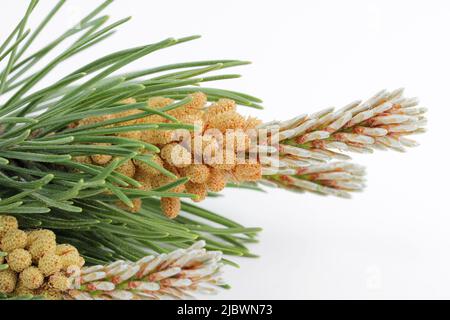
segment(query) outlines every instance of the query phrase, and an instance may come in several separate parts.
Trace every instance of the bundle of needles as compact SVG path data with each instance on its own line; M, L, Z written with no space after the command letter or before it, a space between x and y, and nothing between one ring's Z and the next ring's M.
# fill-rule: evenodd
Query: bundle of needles
M176 39L170 38L160 42L114 52L91 62L47 85L44 79L69 58L110 37L128 18L107 25L108 17L99 15L112 1L107 0L80 21L49 44L29 55L29 48L66 1L61 0L33 31L27 29L28 19L40 1L31 0L25 14L0 47L0 134L0 241L12 227L6 222L15 219L25 231L45 228L56 234L56 241L70 245L80 253L87 266L77 271L83 264L61 271L70 283L58 297L76 299L154 299L166 297L183 298L197 287L198 279L221 286L222 282L214 277L220 268L216 263L235 264L220 255L254 257L246 245L256 242L259 228L249 228L194 204L229 187L263 190L260 186L267 185L297 191L308 191L345 197L364 186L364 168L346 161L350 158L341 152L366 153L389 148L401 151L416 144L406 136L424 131L426 109L417 107L418 100L404 98L402 90L380 92L365 102L357 101L339 110L327 109L312 115L302 115L290 120L264 123L253 117L244 117L237 112L237 105L261 109L259 99L244 93L200 86L202 83L239 77L235 74L207 75L212 72L248 63L240 60L214 60L170 64L128 73L122 71L127 65L154 52L194 40L197 36ZM11 282L13 271L6 262L11 248L0 247L0 278L5 275ZM71 44L44 65L41 61L70 40ZM22 296L0 288L5 298ZM255 134L266 139L253 140ZM211 130L222 135L221 140ZM27 250L26 246L13 249Z

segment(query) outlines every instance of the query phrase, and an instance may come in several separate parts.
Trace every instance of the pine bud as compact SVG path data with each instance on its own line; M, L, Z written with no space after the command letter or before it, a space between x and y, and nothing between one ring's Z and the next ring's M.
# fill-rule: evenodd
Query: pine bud
M30 253L27 251L23 249L16 249L14 250L8 254L7 259L8 264L10 269L16 272L21 272L32 265L32 258Z
M30 232L27 233L27 246L25 247L29 248L32 244L34 242L38 239L46 239L49 241L55 241L56 243L56 236L53 231L42 229L38 230L34 230Z
M8 294L13 292L15 288L17 280L17 276L15 272L9 269L5 269L7 270L0 271L0 293L7 294Z
M61 245L57 245L55 250L56 254L60 257L61 261L62 269L66 269L71 266L73 265L77 265L81 267L80 262L80 256L78 251L74 246L66 244L59 244Z
M58 290L54 288L48 284L44 284L44 285L37 290L36 289L36 294L40 296L44 297L45 300L62 300L64 297L62 293Z
M179 198L161 198L161 208L163 212L169 219L173 219L177 217L181 210L181 202Z
M8 231L3 238L1 242L1 250L5 252L11 252L16 249L24 249L27 243L27 235L24 231L18 230L13 230L15 229Z
M14 296L18 296L31 295L33 296L37 294L35 290L26 288L23 284L23 283L19 278L16 284L16 287L13 293Z
M209 176L210 170L207 165L199 164L194 164L187 167L182 170L183 176L187 177L194 183L204 183L208 180Z
M18 222L16 218L11 216L0 216L0 241L8 231L18 229Z
M93 162L90 156L75 156L77 157L73 157L72 160L79 163L84 164L93 164Z
M47 253L41 258L40 259L38 265L39 269L45 277L47 277L56 273L61 270L62 266L61 258L57 255L54 253Z
M218 169L212 168L214 169L211 169L209 177L207 181L207 189L213 192L219 192L225 189L227 183L226 178L226 171Z
M61 291L65 291L69 289L70 285L70 283L69 278L68 278L61 273L59 272L57 273L56 273L49 278L49 283L50 287L56 290Z
M136 213L139 212L142 206L142 200L139 198L135 198L131 200L133 207L130 207L124 203L120 201L116 203L117 206L122 209L132 213Z
M51 238L45 237L41 237L43 238L39 238L30 245L29 251L32 256L33 261L38 262L40 258L42 258L45 254L50 253L54 253L56 248L56 241Z
M148 130L142 132L142 136L141 137L142 141L152 144L159 145L164 145L169 143L173 141L173 132L169 130Z
M228 130L232 130L243 129L245 126L246 122L245 118L241 115L235 112L225 112L227 113L222 113L211 119L209 121L207 124L207 127L217 129L224 133Z
M138 174L138 170L141 175L155 176L160 174L160 171L159 171L153 167L144 162L137 160L133 160L134 164L135 165L137 169L136 174ZM154 162L157 166L163 167L164 163L161 158L157 155L151 155L149 154L148 156L150 160Z
M206 183L201 184L191 183L193 182L188 182L186 185L186 192L192 194L196 195L196 198L193 199L194 202L200 202L206 199L207 195L207 187Z
M136 169L134 164L132 160L129 160L117 168L116 169L115 171L128 177L132 177L131 178L135 175Z
M101 154L97 155L92 155L91 158L94 163L100 165L104 165L108 163L112 160L112 156L107 154ZM93 145L102 146L111 146L111 144L103 143L97 143Z
M19 277L25 288L32 289L32 290L40 288L44 282L44 277L40 270L38 268L34 267L29 267L22 272Z

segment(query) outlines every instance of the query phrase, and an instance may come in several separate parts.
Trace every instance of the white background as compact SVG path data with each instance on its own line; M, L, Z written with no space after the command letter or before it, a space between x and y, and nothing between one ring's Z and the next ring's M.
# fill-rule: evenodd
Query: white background
M114 38L64 65L68 71L80 63L118 49L172 37L201 34L203 39L160 52L134 65L134 69L182 61L223 58L236 58L253 61L252 65L231 71L244 73L244 78L214 85L254 94L264 99L265 111L241 109L243 113L256 115L266 120L288 118L330 106L339 107L356 99L364 99L384 88L405 87L407 95L420 97L422 106L429 108L429 132L416 138L423 144L405 153L386 152L354 157L355 161L368 166L368 186L364 193L357 194L350 200L306 194L300 195L272 189L266 194L232 190L225 191L226 197L206 201L203 205L248 225L264 227L260 243L252 247L262 258L239 260L241 269L227 268L226 278L234 289L220 293L218 299L341 299L450 298L450 212L448 208L448 138L450 108L448 101L450 66L450 2L446 1L232 1L164 1L118 0L106 11L115 19L130 15L134 17ZM67 6L46 35L38 39L38 43L43 44L72 24L99 1L69 0ZM0 1L0 36L4 36L23 11L27 2L22 1ZM43 0L37 12L43 14L57 1Z

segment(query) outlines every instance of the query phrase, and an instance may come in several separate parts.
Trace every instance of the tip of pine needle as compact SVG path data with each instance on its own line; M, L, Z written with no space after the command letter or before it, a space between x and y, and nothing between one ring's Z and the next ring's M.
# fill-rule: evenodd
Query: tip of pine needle
M260 110L264 110L265 109L262 105L253 103L249 103L247 106Z
M222 288L222 289L229 290L232 288L230 285L226 284L227 285L222 285L218 286Z
M180 43L196 40L202 37L200 36L202 35L194 35L190 36L177 39L173 39L176 43Z
M222 261L224 264L232 266L238 269L240 269L240 265L230 260L226 259L222 259Z
M247 258L258 258L261 256L259 255L258 255L250 253L245 253L243 256Z
M100 21L97 23L101 24L100 23L102 24L106 22L110 19L110 16L109 15L105 15L101 17L100 17L98 21Z

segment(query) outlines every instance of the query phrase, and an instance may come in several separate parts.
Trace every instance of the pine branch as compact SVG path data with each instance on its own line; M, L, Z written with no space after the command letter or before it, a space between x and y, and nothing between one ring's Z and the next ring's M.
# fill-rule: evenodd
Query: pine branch
M249 63L237 60L212 60L177 63L128 72L127 66L153 53L195 40L200 37L171 38L110 53L87 63L63 76L56 82L46 83L48 75L55 74L58 67L72 57L109 38L129 17L107 25L108 17L99 15L112 1L105 1L77 24L34 53L28 53L30 47L66 1L59 1L33 32L26 29L27 20L38 1L32 0L25 15L0 47L0 146L0 212L17 218L24 228L45 228L55 231L59 240L76 246L90 265L104 265L118 260L139 261L138 263L116 262L126 273L116 274L118 283L105 279L108 266L85 270L84 286L73 288L71 298L159 298L165 295L183 297L184 289L197 290L197 280L210 280L207 273L198 278L188 276L206 270L214 273L220 268L218 254L211 255L199 247L233 256L256 257L247 247L256 241L260 228L250 228L183 200L201 201L209 195L214 196L227 186L261 191L260 184L273 185L295 191L309 191L346 197L364 187L364 168L347 162L328 162L334 159L348 160L348 156L337 151L370 152L376 148L392 148L400 151L416 144L404 136L423 131L425 108L416 108L417 100L403 98L401 89L393 92L382 91L364 103L355 102L337 111L328 109L310 116L304 115L288 121L262 124L257 118L246 118L236 112L236 104L261 109L261 99L244 93L201 86L214 81L238 78L239 74L217 73L222 70ZM244 135L242 144L228 151L207 133L207 129L216 129L223 133L229 129L266 131L273 145L249 145L249 137ZM211 269L192 266L193 270L182 270L183 265L173 267L167 278L159 278L174 261L163 260L178 255L189 257L193 251L212 260ZM218 152L220 161L196 164L190 163L197 153L192 145L199 138ZM149 270L150 280L143 284L137 272L157 260L160 273ZM172 133L182 129L188 130L189 147L172 138ZM255 162L240 163L236 157L241 151L246 155L257 154ZM40 63L50 52L56 55L46 64ZM12 281L15 276L3 269L5 278ZM155 258L146 258L149 250L159 255ZM59 45L66 41L73 41L61 51ZM238 135L228 138L239 143ZM200 129L200 136L195 136L195 129ZM2 259L0 268L7 268ZM235 266L230 260L221 261ZM231 162L224 161L230 155Z

